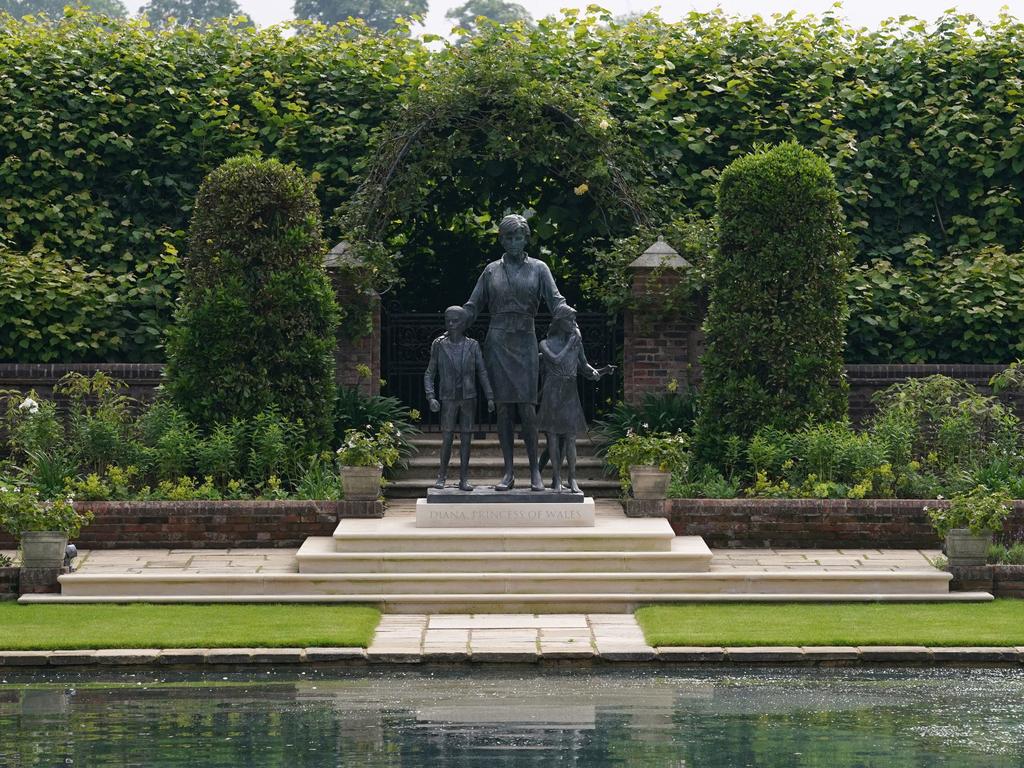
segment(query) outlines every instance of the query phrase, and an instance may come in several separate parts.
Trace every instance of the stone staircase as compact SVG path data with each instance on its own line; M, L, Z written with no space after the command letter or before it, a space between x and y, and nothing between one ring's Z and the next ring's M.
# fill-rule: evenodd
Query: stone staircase
M949 593L950 574L933 569L775 570L754 567L714 566L711 552L700 537L676 537L666 519L626 517L617 503L600 502L593 527L417 528L411 503L395 502L382 519L342 519L332 537L310 537L296 553L297 573L77 573L61 576L62 595L23 596L22 602L340 602L377 604L390 613L609 613L630 611L643 604L665 602L780 601L975 601L992 599L988 593Z
M406 468L398 471L385 487L385 497L399 499L425 497L427 488L433 485L437 476L442 436L438 433L424 433L411 441L418 451L408 460ZM577 480L586 494L595 498L617 498L620 494L619 482L615 477L605 474L605 462L594 454L594 444L585 437L577 440ZM501 479L503 466L497 435L488 434L484 437L473 440L470 467L471 483L483 485L494 485ZM517 436L515 451L517 484L529 484L528 465L522 443ZM449 482L457 482L459 463L459 438L455 437L448 475ZM545 483L550 483L550 466L544 470ZM541 450L546 442L542 435Z

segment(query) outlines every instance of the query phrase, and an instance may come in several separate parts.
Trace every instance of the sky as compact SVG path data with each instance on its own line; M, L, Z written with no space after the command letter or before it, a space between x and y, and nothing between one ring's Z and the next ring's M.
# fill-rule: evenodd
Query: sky
M855 26L876 27L882 19L905 14L932 21L952 6L963 12L973 13L985 20L993 20L1003 6L1018 18L1024 18L1024 0L900 0L860 0L844 4L839 14ZM663 0L659 2L648 0L604 0L598 4L617 15L632 12L642 12L659 7L662 18L675 21L691 10L708 11L720 6L728 14L743 16L758 14L767 17L774 13L796 12L801 15L809 13L820 14L832 7L834 0ZM260 26L291 19L293 0L239 0L242 9ZM423 31L447 36L453 23L444 16L447 10L461 4L465 0L431 0ZM517 0L536 18L557 13L563 7L584 7L595 0L576 2L569 0ZM142 4L141 0L128 0L126 4L133 12Z

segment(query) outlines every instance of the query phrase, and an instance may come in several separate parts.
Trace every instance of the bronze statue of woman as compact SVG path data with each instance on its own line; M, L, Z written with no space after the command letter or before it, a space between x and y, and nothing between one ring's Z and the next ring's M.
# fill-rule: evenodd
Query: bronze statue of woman
M531 476L531 490L540 491L544 489L538 462L538 442L536 408L538 393L539 353L534 321L542 299L551 313L566 302L558 290L549 268L544 262L529 257L524 250L531 231L526 219L518 214L503 217L499 227L499 240L505 252L501 258L488 264L480 276L470 298L464 306L469 316L467 326L486 308L490 313L490 320L483 346L484 358L493 388L497 411L498 436L504 462L504 475L495 490L505 491L514 487L514 419L518 410Z

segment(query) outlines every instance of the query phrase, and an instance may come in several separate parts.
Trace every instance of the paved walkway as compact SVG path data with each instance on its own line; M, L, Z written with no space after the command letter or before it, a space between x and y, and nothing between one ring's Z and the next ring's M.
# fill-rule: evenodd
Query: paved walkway
M647 645L639 626L632 614L542 614L410 615L388 614L383 616L372 644L368 650L368 654L390 656L395 660L410 659L421 656L426 660L530 661L539 659L585 659L597 656L610 660L649 660L655 657L654 649Z
M261 549L126 549L81 551L75 567L80 571L90 573L272 573L293 573L298 571L295 550ZM712 549L711 571L741 570L766 572L807 571L833 572L838 571L873 570L877 571L926 570L933 567L930 562L941 554L939 550L849 549L767 549ZM16 559L17 551L3 550L0 554L6 554Z

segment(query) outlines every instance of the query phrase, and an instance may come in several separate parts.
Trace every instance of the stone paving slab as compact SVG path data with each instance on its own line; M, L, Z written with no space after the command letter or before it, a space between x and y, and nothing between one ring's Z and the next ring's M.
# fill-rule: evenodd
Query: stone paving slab
M510 643L471 651L463 646L424 646L419 650L380 650L372 653L361 648L332 648L122 649L71 651L0 651L0 669L53 666L68 667L87 665L153 667L172 665L199 666L203 665L306 664L364 664L369 661L378 664L412 664L436 662L516 663L589 661L700 664L776 665L780 664L825 665L837 663L870 664L931 664L1024 665L1024 647L955 647L891 646L831 647L670 647L646 648L623 644L613 644L596 648L559 643L542 643L539 649L531 644Z

